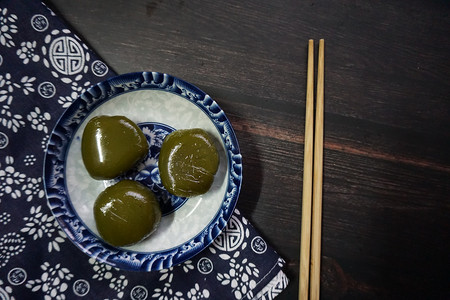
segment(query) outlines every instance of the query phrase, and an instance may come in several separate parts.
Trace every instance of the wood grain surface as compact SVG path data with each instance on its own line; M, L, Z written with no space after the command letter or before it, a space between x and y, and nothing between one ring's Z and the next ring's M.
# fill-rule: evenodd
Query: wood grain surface
M449 279L450 259L449 235L450 227L450 2L443 0L378 1L330 0L245 1L125 0L48 0L47 4L64 17L80 36L118 73L147 70L165 72L195 84L212 96L227 113L240 143L244 166L244 181L238 206L241 211L288 263L287 272L291 281L288 287L277 299L297 299L298 281L302 185L307 48L308 39L325 38L325 128L321 299L450 299Z

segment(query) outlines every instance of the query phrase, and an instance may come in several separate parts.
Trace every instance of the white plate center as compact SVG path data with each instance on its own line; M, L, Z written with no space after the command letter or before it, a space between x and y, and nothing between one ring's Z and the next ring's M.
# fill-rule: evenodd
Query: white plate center
M136 123L149 122L157 122L165 124L177 129L200 128L205 130L215 138L220 157L220 165L212 187L207 193L200 196L189 198L184 205L171 214L163 217L157 230L146 240L124 249L142 252L150 252L168 250L176 247L195 237L213 220L220 208L226 193L229 174L226 153L220 134L209 117L198 107L180 96L164 91L147 89L121 94L104 103L92 112L83 122L77 131L70 145L66 162L65 174L68 193L74 209L86 226L95 234L99 236L94 220L93 207L96 197L106 188L103 182L91 178L84 166L81 155L81 137L87 122L96 115L123 115Z

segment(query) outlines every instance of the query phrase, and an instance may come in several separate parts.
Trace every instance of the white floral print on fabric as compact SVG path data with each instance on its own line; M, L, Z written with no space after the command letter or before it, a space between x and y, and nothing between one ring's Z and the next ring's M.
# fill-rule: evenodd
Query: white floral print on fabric
M13 92L17 89L21 90L25 95L29 95L30 93L35 92L34 86L34 82L37 77L23 76L19 82L14 82L10 73L7 73L3 75L0 74L0 103L4 103L1 108L0 113L0 124L16 133L20 127L21 128L25 126L25 122L23 119L22 115L13 113L11 111L11 106L13 99Z
M11 286L5 285L3 281L0 278L0 299L11 300L15 300L15 297L11 295L13 291Z
M3 196L8 194L11 198L16 199L21 196L21 190L20 185L25 182L26 174L16 171L13 165L14 163L14 158L11 156L6 156L5 161L6 165L3 166L0 161L0 203Z
M40 56L36 53L35 49L37 44L36 41L32 41L34 42L22 42L19 49L16 52L20 59L22 60L23 64L28 64L30 61L37 62L40 60Z
M125 275L122 274L117 277L114 277L110 280L109 287L117 292L117 294L118 298L122 298L124 294L124 292L123 291L128 284L128 280L126 279Z
M11 75L10 73L6 73L5 75L0 74L0 102L6 102L6 104L10 105L12 101L13 98L12 93L14 91L14 87L11 80Z
M98 261L94 258L90 258L89 261L90 264L93 265L93 269L95 273L92 277L92 279L95 279L99 281L106 280L110 280L113 276L112 272L111 271L113 268L109 265L102 263Z
M27 196L26 201L29 202L35 198L39 198L40 199L44 197L45 193L42 187L42 177L39 177L35 178L28 178L22 187L22 192Z
M173 273L173 267L172 267L168 269L164 269L158 272L161 274L159 281L164 283L163 287L161 288L159 287L154 289L154 294L153 292L152 298L155 298L159 300L171 299L178 300L184 300L183 295L183 293L179 291L173 291L172 289ZM182 269L186 272L190 271L188 270L190 269Z
M25 227L21 229L21 232L26 233L30 236L35 240L41 239L46 237L49 239L48 246L48 252L56 251L60 251L60 244L64 242L66 237L65 233L61 231L53 215L49 216L41 211L41 206L36 207L32 206L30 210L30 216L22 218L26 221Z
M0 197L7 195L11 196L11 198L16 199L20 197L24 194L27 196L26 201L28 202L35 198L43 198L45 194L42 184L42 178L40 177L35 178L27 177L26 174L15 170L14 163L14 158L11 156L6 156L4 165L2 168L2 164L0 161ZM33 165L36 159L33 154L25 157L24 165L27 166ZM2 199L0 198L0 204Z
M34 154L28 154L30 155L26 155L23 161L24 161L24 165L27 166L33 166L35 163L37 159L36 158Z
M222 273L217 273L216 278L222 285L225 285L230 287L235 298L240 299L244 297L251 299L253 296L253 289L256 287L260 272L256 265L247 258L241 258L240 253L246 249L248 244L245 240L249 240L250 232L247 226L248 222L246 218L240 216L240 212L235 209L235 214L230 220L222 234L221 239L213 241L213 246L209 248L210 252L219 256L220 259L228 262L229 268L228 272Z
M234 297L237 299L242 299L245 295L250 299L252 298L252 294L246 295L253 292L252 291L256 286L256 280L259 276L259 271L255 264L249 262L247 258L239 259L240 253L239 251L236 251L232 257L226 254L223 254L220 256L222 259L229 260L229 264L230 268L228 273L217 273L217 280L223 285L228 285L232 288Z
M27 281L26 286L28 288L33 292L41 292L44 296L44 300L59 299L65 299L65 293L69 287L68 283L73 277L69 269L62 267L59 263L54 266L47 262L41 265L42 272L41 278Z
M62 81L68 84L69 84L70 82L72 91L70 95L66 96L60 96L58 100L58 103L62 105L63 108L66 108L70 106L73 101L77 99L78 95L79 95L86 91L87 88L92 85L90 81L87 81L82 84L80 84L76 81L77 80L73 81L69 78L63 78ZM82 76L80 75L79 74L76 78L76 79L80 78L81 80Z
M36 77L23 76L21 80L19 86L20 87L22 88L23 92L25 95L29 95L31 92L35 92L34 85L34 83L33 83L36 79Z
M152 298L160 300L172 299L176 300L193 299L205 299L210 297L210 291L204 288L201 288L199 284L195 283L193 287L188 289L185 299L182 291L176 291L172 286L173 281L174 277L174 268L182 269L184 273L188 273L196 269L192 261L193 260L186 260L182 265L161 270L159 272L161 275L158 281L163 283L163 287L158 287L153 290Z
M181 266L184 272L187 273L195 269L194 265L193 264L192 260L188 260L184 262Z
M47 121L51 120L51 115L47 112L45 112L41 113L41 111L39 107L35 107L33 112L32 110L27 116L27 120L31 122L31 128L38 131L42 131L46 133L48 133Z
M0 44L7 47L11 47L15 46L15 44L12 38L12 34L14 34L18 32L18 28L16 24L15 24L18 20L18 19L17 15L13 14L9 14L7 8L0 8Z
M44 136L41 141L41 148L45 153L47 146L47 144L50 136L48 134Z
M21 89L25 95L29 95L30 93L35 91L34 86L34 82L36 79L36 77L24 76L21 78L19 82L12 82L11 80L11 76L8 72L6 75L5 73L5 83L7 87L9 92L12 93L14 90L14 88Z
M4 213L0 214L0 224L4 225L8 224L11 220L11 214L10 214L6 212L2 212Z
M189 290L187 294L188 298L188 299L195 300L201 299L205 299L209 298L210 294L210 292L206 289L201 290L199 284L197 283L195 283L194 287Z
M21 235L17 233L6 233L0 240L0 268L4 267L8 262L10 258L19 254L23 251L26 245L25 239Z
M115 273L119 271L117 268L113 268L109 265L100 262L94 258L90 258L89 263L93 266L92 268L95 273L91 278L100 281L109 281L109 288L117 292L117 296L120 300L124 295L124 290L128 283L128 279L123 274L119 274L115 276L114 272Z
M18 114L13 114L11 111L11 107L8 105L4 105L1 107L0 114L0 124L16 133L17 133L19 128L24 127L25 123L22 116Z

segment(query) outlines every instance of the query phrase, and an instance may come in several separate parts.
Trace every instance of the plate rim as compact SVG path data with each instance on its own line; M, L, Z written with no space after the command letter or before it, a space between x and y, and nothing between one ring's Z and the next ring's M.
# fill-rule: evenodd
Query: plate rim
M165 73L144 71L120 74L93 85L77 97L69 107L61 114L50 134L45 151L43 166L43 183L48 206L60 226L67 235L69 240L79 248L82 252L103 262L124 270L143 271L151 271L169 268L191 258L210 245L223 230L231 217L238 200L242 184L242 157L237 139L233 128L225 113L220 107L210 96L194 85L179 78ZM226 191L219 209L215 215L205 228L192 238L177 246L162 251L140 252L112 246L97 237L84 223L79 217L70 200L64 174L66 159L70 145L78 128L89 115L93 111L104 103L122 94L145 89L159 90L175 94L184 98L197 106L207 115L218 131L222 139L228 160L228 179ZM80 222L75 228L68 224L67 219ZM85 112L79 117L79 123L74 119L78 112ZM62 172L55 170L62 166ZM66 121L73 121L66 124L61 124Z

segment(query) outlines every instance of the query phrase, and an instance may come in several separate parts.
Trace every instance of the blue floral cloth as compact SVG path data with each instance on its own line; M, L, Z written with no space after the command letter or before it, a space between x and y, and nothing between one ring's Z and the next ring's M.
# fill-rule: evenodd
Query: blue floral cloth
M80 93L90 86L116 74L57 16L41 2L28 0L5 0L0 3L0 299L214 299L272 299L286 287L288 280L282 269L284 262L236 209L224 232L210 246L195 257L175 267L153 272L134 272L121 270L102 263L84 254L66 237L48 207L43 185L42 172L46 145L53 127L62 113Z

